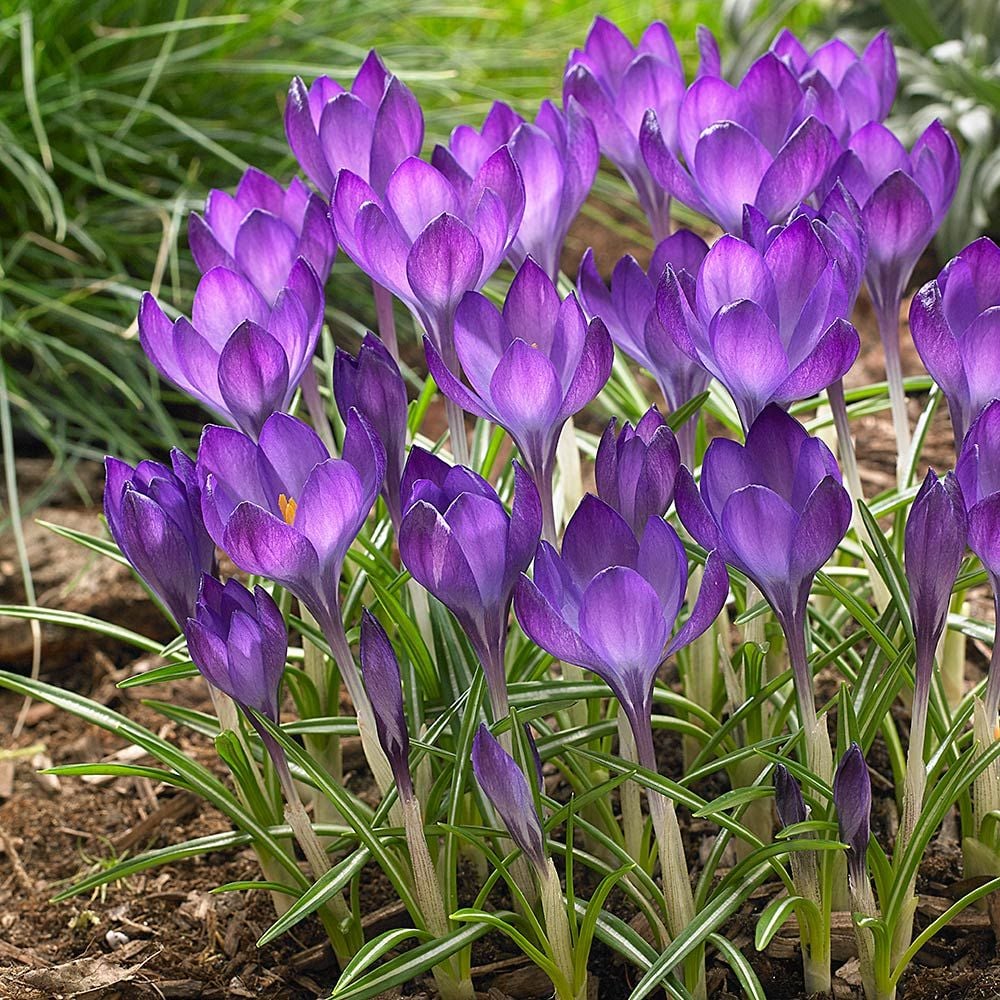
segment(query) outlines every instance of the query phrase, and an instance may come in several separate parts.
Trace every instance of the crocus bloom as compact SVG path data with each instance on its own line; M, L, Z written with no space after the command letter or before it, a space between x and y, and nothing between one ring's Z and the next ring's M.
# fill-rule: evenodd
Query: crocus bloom
M482 663L496 720L507 714L507 697L504 661L508 618L515 582L531 562L541 532L541 508L538 492L527 473L514 463L515 493L511 514L507 513L495 491L485 480L462 466L452 467L418 448L413 448L403 477L404 511L398 538L401 560L416 580L454 613Z
M644 529L649 517L662 517L672 502L676 475L680 465L680 452L674 435L655 407L650 407L634 428L627 421L616 436L616 420L612 417L601 439L596 455L595 476L598 496L624 518L638 537Z
M413 797L413 787L409 761L409 735L403 703L399 665L395 653L382 625L366 608L362 615L360 646L360 657L362 677L373 711L379 742L389 762L401 799L405 801Z
M888 115L895 98L898 76L895 54L889 32L879 32L860 55L839 38L831 39L811 54L789 29L782 29L770 48L796 74L803 89L814 91L819 115L831 128L841 141L846 142L852 134L871 121L882 122Z
M303 170L325 196L330 197L338 172L349 169L381 195L392 172L406 157L418 155L423 142L424 126L421 109L412 92L396 77L388 72L376 52L371 50L360 68L349 91L327 76L320 76L307 88L301 78L295 77L290 85L285 112L285 129L289 144Z
M212 685L229 696L244 709L251 709L277 724L279 720L278 692L286 661L288 643L286 626L280 611L271 596L258 585L252 593L235 579L229 579L224 585L214 578L206 575L193 615L186 621L185 632L191 657L198 669Z
M137 318L142 347L162 376L254 438L272 412L286 409L312 359L323 319L323 292L312 267L302 258L297 258L272 304L246 276L221 266L210 269L200 280L194 296L191 321L182 316L172 323L151 294L143 294Z
M857 743L852 743L840 761L833 782L833 799L839 825L839 839L847 845L848 876L853 892L857 884L867 877L866 855L870 837L871 783L863 753Z
M646 111L641 131L641 149L651 176L672 195L732 233L740 232L744 204L752 204L772 222L782 221L795 206L809 198L821 184L841 149L831 129L813 113L813 107L792 71L773 53L765 53L750 68L737 88L716 76L702 75L686 92L679 108L675 141L670 123L662 121L653 107ZM683 167L676 152L683 156Z
M849 294L841 271L806 217L798 217L775 235L763 252L734 236L723 236L707 254L696 279L693 304L683 281L669 266L657 292L657 316L679 349L698 361L727 388L746 430L769 403L786 404L813 395L844 375L856 357L860 346L857 331L843 318Z
M336 403L342 419L347 420L351 408L356 409L369 423L379 437L385 450L386 464L383 492L394 526L398 529L401 512L400 483L405 455L407 424L407 398L406 387L395 360L377 336L367 332L356 358L338 348L335 353L333 368L333 386Z
M675 44L666 26L658 21L649 25L637 46L633 45L618 27L603 17L596 17L590 30L583 50L574 50L569 57L563 84L564 100L568 107L571 97L577 101L594 123L601 150L618 168L635 191L642 209L649 221L655 239L660 240L669 233L669 196L650 174L639 149L639 134L645 112L651 108L662 123L669 142L674 139L678 108L685 92L684 70Z
M539 265L529 257L516 274L501 312L481 294L471 293L463 298L455 315L455 351L471 388L466 388L451 372L431 341L425 343L430 371L442 392L465 410L503 426L517 444L527 468L538 489L546 516L546 537L555 537L551 508L552 478L559 435L566 420L595 398L610 376L613 360L613 346L603 322L597 318L588 323L574 295L561 301L555 286Z
M242 571L268 577L290 590L314 616L332 644L342 635L338 588L343 558L367 517L382 485L386 455L375 431L357 411L349 411L342 458L331 458L317 434L303 422L278 412L265 421L257 444L236 430L209 425L202 434L197 465L206 528L213 539ZM338 662L352 698L359 710L367 701L350 656L338 655Z
M777 764L774 771L775 805L779 820L784 828L807 820L809 812L802 795L798 781L793 777L784 765Z
M679 348L660 322L655 308L656 288L665 267L670 264L690 304L694 308L696 277L709 248L701 238L687 230L680 230L659 244L654 251L648 271L644 271L632 255L625 255L614 267L609 290L599 274L592 248L587 250L581 262L577 285L581 303L589 317L599 317L604 321L615 344L648 371L656 380L669 410L674 411L704 391L708 386L710 375L702 365ZM692 456L694 423L689 421L678 431L684 457L689 460Z
M152 461L143 461L134 468L120 460L109 456L105 459L106 479L104 494L104 512L111 534L122 553L164 605L180 627L193 612L203 575L215 572L215 548L202 522L194 463L177 449L171 451L171 468Z
M332 200L332 218L341 247L362 270L398 297L414 312L448 365L455 368L452 326L455 308L467 290L481 288L499 267L516 235L524 209L524 187L509 150L502 146L486 160L467 189L458 187L436 167L414 157L407 158L390 174L382 198L364 177L344 168L338 176Z
M204 214L192 213L189 219L189 243L198 268L205 273L218 266L239 272L253 284L267 302L273 302L286 284L293 265L298 257L306 258L322 286L328 277L336 252L336 243L329 223L326 204L296 177L286 189L265 173L251 167L244 173L233 196L222 190L213 189L206 200Z
M531 639L552 655L595 672L609 685L629 722L642 764L655 768L650 724L654 680L663 660L701 635L718 616L728 592L728 580L722 559L714 552L708 559L700 593L685 625L674 634L675 623L685 599L688 574L686 553L674 529L659 517L650 517L639 542L626 520L602 500L587 494L567 526L560 555L548 542L542 542L536 555L533 581L524 576L517 586L515 607L519 623Z
M913 341L927 370L941 387L948 401L957 449L961 444L970 424L987 404L1000 394L1000 247L986 236L972 243L946 265L937 279L924 285L912 299L909 317Z
M545 872L547 859L541 823L527 779L514 760L502 747L485 725L481 724L473 741L472 756L473 771L480 786L500 817L515 844L521 849L540 874Z

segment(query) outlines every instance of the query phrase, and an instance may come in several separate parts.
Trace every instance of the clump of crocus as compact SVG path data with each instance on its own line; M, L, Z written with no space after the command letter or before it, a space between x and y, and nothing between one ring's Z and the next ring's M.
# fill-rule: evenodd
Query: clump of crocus
M300 179L294 178L286 189L276 180L256 168L250 168L243 174L233 196L222 190L213 189L206 198L204 214L192 213L188 221L189 244L196 263L203 274L218 266L242 273L268 302L273 302L285 285L296 259L302 257L310 264L322 286L328 277L337 249L324 201L306 187Z
M748 577L768 601L784 631L793 672L801 725L805 733L809 766L823 781L832 778L832 755L825 725L817 720L807 650L807 604L813 579L844 537L851 519L851 501L841 482L839 468L828 447L777 406L771 405L752 423L744 446L724 438L713 439L703 459L700 491L688 469L681 467L674 499L683 525L703 547L719 551L726 561Z
M641 535L650 516L663 517L673 500L675 478L680 465L680 453L675 436L654 406L650 408L633 428L627 421L618 433L616 419L612 418L602 436L596 455L595 474L598 496L624 518L637 536Z
M302 79L296 76L290 85L285 112L285 128L288 142L301 167L324 195L330 196L338 173L346 168L382 193L394 169L406 158L420 154L424 132L423 114L413 93L396 76L389 73L376 52L371 50L362 64L349 91L328 76L320 76L307 88Z
M532 561L541 531L542 515L538 492L527 473L515 462L514 467L515 493L510 515L493 489L485 480L462 466L453 467L415 446L408 460L403 479L404 508L398 539L401 560L415 580L455 614L483 667L495 720L508 714L505 660L508 618L515 582Z
M574 295L562 300L554 284L538 264L529 257L518 271L506 297L502 312L480 293L469 293L461 300L455 315L455 352L470 386L462 385L431 339L425 343L430 371L442 392L465 410L503 426L516 442L526 467L537 488L542 503L544 536L552 542L556 537L552 493L557 444L565 421L594 399L609 378L613 362L613 345L603 321L595 318L588 323Z
M160 374L210 409L254 438L270 414L287 408L313 357L323 318L323 292L314 270L303 258L297 258L273 302L265 298L248 277L221 266L208 271L199 282L194 298L191 321L182 316L172 323L150 293L143 295L138 316L139 336L144 350Z
M727 388L746 430L769 402L784 404L811 396L845 375L858 354L860 343L855 330L844 318L850 295L841 271L807 218L799 216L772 237L763 251L732 235L723 236L706 255L696 278L693 303L683 280L669 266L657 291L657 315L679 349L702 365Z
M407 399L406 386L395 361L380 339L372 333L367 333L355 358L338 348L335 353L333 368L333 385L335 401L342 419L347 420L351 409L356 409L369 423L379 437L385 450L386 462L383 493L394 527L398 531L401 514L400 486L405 456L407 429Z
M665 267L669 265L687 297L689 307L695 308L696 276L708 251L705 241L688 230L681 230L659 243L646 272L631 255L625 255L614 267L609 290L598 272L593 250L588 248L581 262L577 284L580 300L588 316L602 318L616 345L651 373L656 380L669 410L675 411L707 389L711 376L701 363L680 349L660 322L656 309L656 288ZM678 433L683 457L688 462L693 460L695 420L688 420Z
M596 17L582 50L574 49L568 60L563 85L564 100L569 105L571 98L576 100L595 124L601 152L615 164L636 193L641 208L649 221L654 240L659 241L670 233L669 193L650 174L639 148L640 129L646 109L653 109L671 138L675 135L677 112L685 91L684 71L676 45L667 27L660 21L649 24L637 46L633 45L617 26L605 18Z
M473 742L472 765L477 781L496 811L516 846L521 849L530 863L538 882L544 918L546 942L554 973L553 977L557 1000L582 1000L587 994L587 977L585 967L580 974L574 955L566 906L558 874L545 846L545 839L535 802L526 778L516 763L484 725L480 725Z
M104 493L104 512L111 535L127 560L164 605L180 628L194 610L203 575L215 573L215 547L203 524L194 462L176 448L171 453L171 468L153 461L141 461L135 468L120 460L109 456L105 459L106 481Z
M987 237L982 237L964 249L946 265L937 278L921 287L911 302L909 321L915 347L928 371L941 388L948 402L957 450L961 447L971 423L987 404L1000 393L1000 381L997 376L1000 353L1000 247Z
M703 75L688 88L678 111L675 142L670 127L651 106L645 113L641 134L641 149L651 176L673 197L718 223L728 233L740 232L744 204L751 204L773 223L781 222L795 206L811 197L825 178L840 151L840 144L793 73L777 55L770 51L754 62L736 88L715 75Z
M435 865L431 856L426 837L421 804L415 792L409 761L410 740L403 703L399 665L394 650L382 624L366 609L362 615L360 653L362 676L371 703L379 741L389 763L402 806L403 822L413 883L420 911L416 916L422 918L428 931L438 938L444 938L452 928L447 916ZM474 994L470 977L461 975L456 959L449 959L434 967L435 982L444 1000L472 1000Z

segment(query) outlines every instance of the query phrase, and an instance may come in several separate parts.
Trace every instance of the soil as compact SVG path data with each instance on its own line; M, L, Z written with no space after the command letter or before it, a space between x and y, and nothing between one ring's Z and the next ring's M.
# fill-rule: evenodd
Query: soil
M328 995L338 971L319 924L309 919L264 949L254 943L275 918L270 900L262 893L212 894L218 884L260 877L256 861L249 849L230 849L150 870L91 894L55 904L51 898L70 881L130 854L230 829L224 817L191 795L143 779L121 778L100 782L38 775L40 767L131 753L123 741L42 703L31 705L19 736L12 736L22 699L0 691L0 996L29 1000L60 997L155 998L311 998ZM23 522L39 603L109 620L165 642L171 630L127 569L56 535L37 522L47 521L102 535L97 509L78 498L101 495L101 468L80 465L76 486L52 490L45 459L18 460L21 498L46 497ZM225 773L209 740L165 720L142 702L143 693L116 688L122 678L149 668L156 660L83 630L47 627L43 629L42 677L115 709L172 741L223 778ZM902 1000L985 1000L1000 997L1000 962L988 915L972 907L922 950L899 991ZM760 955L752 946L756 917L776 889L765 884L731 921L724 933L751 961L770 1000L798 1000L804 996L797 936L789 927ZM474 947L474 983L490 1000L542 998L551 995L551 984L499 934L484 938ZM926 926L962 892L961 857L954 830L946 825L921 866L917 926ZM866 490L872 494L893 484L894 442L888 418L882 414L856 422L857 443ZM407 920L387 882L372 865L361 874L367 931L375 934ZM591 962L596 1000L625 1000L637 980L636 970L596 943ZM876 744L869 757L875 789L873 824L883 844L894 834L896 820L888 758ZM834 941L835 997L861 997L849 915L837 914ZM27 624L6 618L0 626L0 666L25 670L31 665L32 633ZM881 350L870 317L861 306L863 351L849 382L864 384L882 378ZM25 601L12 537L0 534L0 605ZM940 408L923 459L942 470L954 464L952 438L946 412ZM159 688L154 696L206 711L210 704L201 681L193 679ZM716 957L709 956L709 995L720 1000L741 996L736 979ZM680 810L688 857L696 866L713 828ZM682 770L679 739L659 732L658 758L662 773L675 776ZM368 784L356 746L345 746L350 787L364 795ZM972 642L968 681L980 676L989 651ZM405 985L395 996L434 998L430 980ZM574 261L592 237L585 218L571 236ZM908 336L903 335L903 366L908 374L922 371ZM625 920L636 916L617 893L607 905ZM479 875L470 868L461 881L470 900L479 888ZM624 246L603 251L598 263L608 269ZM721 783L698 791L716 795L726 787ZM981 617L990 618L985 597Z

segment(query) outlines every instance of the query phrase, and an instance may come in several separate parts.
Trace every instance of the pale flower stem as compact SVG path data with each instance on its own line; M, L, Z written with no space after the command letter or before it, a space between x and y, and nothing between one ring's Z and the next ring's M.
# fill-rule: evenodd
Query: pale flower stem
M569 994L557 989L558 1000L584 1000L587 994L586 976L579 986L575 983L575 974L572 945L566 905L558 874L551 859L547 859L545 868L538 872L541 898L546 934L555 964L565 978L569 988Z
M372 286L379 337L395 361L399 362L399 353L393 306L393 295L386 288L373 279Z
M900 488L906 487L905 467L909 453L911 437L901 363L899 337L899 300L894 300L876 307L879 332L883 348L884 360L897 447L897 483Z
M307 367L300 383L302 394L311 420L324 445L331 456L335 456L337 452L336 445L327 411L319 391L315 369L312 363Z
M459 404L446 397L445 402L446 415L449 429L449 438L454 465L468 466L470 461L470 454L464 419L464 412Z
M620 802L622 813L626 853L636 864L640 864L643 824L640 789L634 780L627 780L619 786ZM624 716L620 714L618 718L619 742L620 756L626 760L636 760L636 750L630 727Z

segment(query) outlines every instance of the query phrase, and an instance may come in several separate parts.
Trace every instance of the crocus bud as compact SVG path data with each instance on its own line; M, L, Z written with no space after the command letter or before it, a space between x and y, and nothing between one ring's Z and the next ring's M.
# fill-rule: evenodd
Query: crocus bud
M383 493L394 524L398 530L401 513L400 483L405 456L407 421L407 396L405 384L394 359L378 337L369 332L365 336L356 359L341 349L336 350L333 367L333 389L338 410L345 421L351 408L356 409L369 423L382 442L386 455L386 466Z
M598 496L621 514L637 536L641 535L650 516L662 517L673 500L674 483L680 464L680 454L676 438L654 406L650 408L634 428L626 421L616 438L616 419L612 418L603 435L597 451L595 473Z
M360 656L362 676L374 714L379 741L392 769L401 799L405 802L414 795L409 760L409 736L402 697L399 665L393 648L381 623L366 608L362 616L360 644Z
M193 612L203 575L215 572L215 549L202 520L194 463L178 449L171 452L172 468L150 461L141 462L134 469L126 463L111 457L105 459L106 481L104 496L104 512L112 536L125 557L148 586L160 599L180 627Z
M543 878L546 871L547 857L541 823L528 782L514 760L501 746L485 725L481 724L473 742L472 755L473 768L477 781L503 822L515 844L522 850Z
M774 771L775 804L779 820L784 828L798 823L805 822L808 817L808 809L804 801L798 782L783 765L777 764Z
M960 484L969 519L969 545L980 559L991 578L995 590L1000 582L1000 400L994 400L985 407L970 428L963 443L955 474Z
M285 668L288 644L286 627L280 611L270 595L259 586L252 593L236 580L231 579L224 585L206 574L193 616L187 619L185 632L192 660L208 681L243 707L254 710L274 723L278 722L278 689Z
M833 782L833 799L838 818L839 839L847 845L848 876L852 891L867 877L866 856L870 836L871 782L864 756L858 744L852 743L839 764Z

